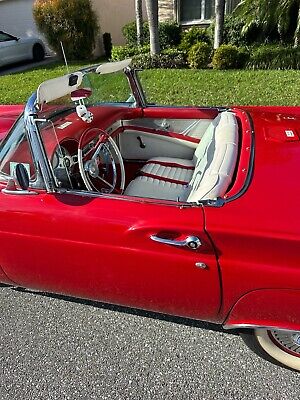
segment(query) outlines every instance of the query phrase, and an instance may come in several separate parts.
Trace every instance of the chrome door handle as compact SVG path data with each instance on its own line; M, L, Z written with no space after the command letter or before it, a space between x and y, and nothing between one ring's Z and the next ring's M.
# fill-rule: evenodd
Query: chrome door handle
M181 247L188 247L188 248L193 250L197 250L202 244L199 238L195 236L189 236L187 237L183 240L168 239L160 237L155 235L151 235L150 238L154 241L165 244L170 245Z

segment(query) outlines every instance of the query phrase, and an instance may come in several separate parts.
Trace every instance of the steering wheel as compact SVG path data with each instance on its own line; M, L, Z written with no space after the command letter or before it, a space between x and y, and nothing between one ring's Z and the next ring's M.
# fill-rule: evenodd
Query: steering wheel
M99 128L91 128L83 132L79 141L78 148L78 160L79 170L83 181L86 187L90 191L95 191L103 193L122 193L125 186L125 170L123 160L120 151L115 142L105 131Z

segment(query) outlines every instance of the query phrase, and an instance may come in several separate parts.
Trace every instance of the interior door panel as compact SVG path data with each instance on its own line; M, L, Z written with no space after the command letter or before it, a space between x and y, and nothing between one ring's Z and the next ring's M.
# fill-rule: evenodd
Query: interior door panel
M127 130L120 135L119 140L121 153L124 159L131 160L147 160L153 157L160 157L158 156L192 159L194 153L197 146L197 143L187 141L167 136L143 132Z
M203 135L206 129L212 120L212 118L194 119L188 118L190 119L160 118L145 118L141 119L137 119L130 121L123 121L124 126L128 125L132 125L142 127L147 127L155 129L178 133L188 137L194 137L200 139Z

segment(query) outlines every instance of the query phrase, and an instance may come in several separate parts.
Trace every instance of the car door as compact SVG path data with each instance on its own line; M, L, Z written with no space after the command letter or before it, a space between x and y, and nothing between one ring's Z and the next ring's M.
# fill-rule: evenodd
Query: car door
M13 57L18 57L19 61L23 60L27 60L33 57L32 50L32 45L28 40L27 38L18 38L14 46L15 48L13 52Z
M0 32L0 65L4 65L10 63L18 61L22 58L22 54L19 53L17 47L17 42L18 44L17 38L14 37L3 32Z
M204 228L203 212L201 207L185 207L174 204L125 200L119 196L113 197L100 195L54 194L41 193L34 195L18 195L0 193L0 238L2 245L0 265L10 279L19 285L31 288L86 298L182 316L212 320L218 312L220 305L220 288L219 273L214 250ZM199 239L200 245L198 249L175 245L189 236L193 236Z

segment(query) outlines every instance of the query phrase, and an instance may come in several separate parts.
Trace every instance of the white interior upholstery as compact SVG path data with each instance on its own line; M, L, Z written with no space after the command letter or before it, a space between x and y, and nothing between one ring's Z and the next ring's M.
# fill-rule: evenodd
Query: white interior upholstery
M145 132L142 131L142 127L140 131L134 131L126 128L124 132L119 136L120 150L123 158L130 160L148 160L153 157L175 157L188 159L193 157L193 155L197 146L197 143L187 141L176 138ZM136 137L140 137L145 146L141 149L140 142Z
M183 196L186 189L186 185L184 185L167 182L163 180L155 179L144 176L138 176L129 184L124 194L129 196L142 197L155 198L167 200L179 200Z
M226 111L218 115L209 125L196 149L192 160L176 158L159 157L150 159L140 171L141 175L131 182L126 189L125 194L131 196L145 197L192 202L196 202L202 200L213 199L219 197L224 196L232 179L236 163L238 148L238 125L235 117L233 113Z
M149 160L141 170L141 175L153 175L159 177L165 178L176 181L183 182L187 185L191 180L193 175L194 169L194 164L192 160L189 160L177 158L171 158L167 157L161 158L157 157Z

